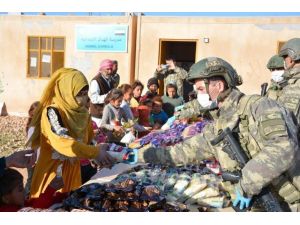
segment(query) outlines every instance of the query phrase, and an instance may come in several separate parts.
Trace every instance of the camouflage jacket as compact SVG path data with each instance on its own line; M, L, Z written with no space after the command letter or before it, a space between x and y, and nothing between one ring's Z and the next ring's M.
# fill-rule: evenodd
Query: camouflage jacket
M196 117L201 114L201 111L202 107L199 103L197 99L192 100L184 104L183 108L177 113L176 118L177 119L186 119Z
M213 147L210 143L218 134L219 130L227 127L239 129L237 135L242 147L251 159L242 170L242 178L240 183L247 195L254 195L260 193L261 189L277 178L293 164L294 158L298 143L295 137L295 131L290 129L288 124L292 122L285 109L272 100L264 97L254 96L255 100L241 111L241 103L243 99L248 99L239 91L234 89L225 100L220 108L211 113L215 117L213 123L207 125L202 133L174 146L163 148L151 148L139 150L139 162L153 162L173 165L196 164L205 159L215 157L220 163L222 169L229 171L240 170L237 162L229 157L229 155L222 150L223 142Z
M285 78L284 80L278 83L272 80L271 81L270 86L267 91L266 96L272 99L277 101L279 96L281 95L283 87L285 87L287 85L287 81Z
M284 76L287 77L287 82L286 86L281 89L283 90L278 93L278 102L288 109L292 112L293 112L297 119L298 123L300 123L300 111L299 106L300 108L300 66L291 69L285 72Z
M200 116L209 119L213 119L209 110L211 109L207 108L201 106L197 99L195 99L191 101L184 104L182 109L176 114L175 113L175 118L180 120L185 119L190 119L195 118ZM215 105L213 102L213 105L210 106L213 108L215 108L216 103Z
M179 96L183 96L183 80L185 80L186 79L188 75L186 71L183 68L179 67L176 66L174 70L173 69L169 70L163 70L159 72L156 70L154 74L154 78L155 77L158 79L163 79L164 81L164 94L166 91L166 85L170 83L176 84L177 88L177 93Z

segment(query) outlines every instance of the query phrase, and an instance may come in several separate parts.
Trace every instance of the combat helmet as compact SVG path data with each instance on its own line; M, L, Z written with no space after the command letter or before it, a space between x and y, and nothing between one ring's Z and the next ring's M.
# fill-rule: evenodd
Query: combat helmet
M227 83L229 87L235 87L242 84L242 78L238 75L236 71L229 63L222 59L217 57L209 57L201 60L196 63L190 68L187 80L193 83L194 83L195 79L207 79L213 77L219 76L224 78Z
M288 56L292 58L292 60L297 61L295 60L300 60L300 38L293 38L286 42L281 48L280 53L279 51L279 56L283 57Z
M269 70L282 69L284 68L284 59L278 55L273 55L275 56L272 56L269 60L267 64L267 67Z

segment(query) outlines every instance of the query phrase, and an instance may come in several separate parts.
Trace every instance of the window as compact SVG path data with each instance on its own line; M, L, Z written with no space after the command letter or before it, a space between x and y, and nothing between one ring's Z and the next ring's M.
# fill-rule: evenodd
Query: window
M34 78L49 78L52 73L58 69L64 66L65 37L45 37L29 36L28 39L28 54L27 73L27 77Z

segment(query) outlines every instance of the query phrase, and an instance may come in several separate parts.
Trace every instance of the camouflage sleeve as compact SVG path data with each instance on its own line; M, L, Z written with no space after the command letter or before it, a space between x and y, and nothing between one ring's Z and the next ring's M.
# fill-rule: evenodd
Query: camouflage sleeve
M182 79L186 79L188 76L188 74L186 70L182 68L181 69L181 77Z
M250 160L242 170L242 176L241 185L246 194L253 196L260 193L261 189L269 184L273 180L278 177L290 167L294 159L297 141L292 138L289 122L292 119L288 117L283 108L278 105L275 101L267 98L262 98L262 99L254 103L251 108L252 115L255 121L254 124L249 123L250 136L252 136L260 147L261 151L255 155L255 157Z
M154 75L154 77L160 80L164 79L166 75L165 70L163 70L159 71L155 70Z
M176 117L179 119L184 119L191 118L195 116L197 116L201 114L201 108L202 108L198 101L195 98L195 100L185 103L183 108Z
M138 153L138 162L163 164L168 165L177 166L189 164L199 164L199 162L205 159L212 158L213 156L213 151L207 140L210 140L207 136L211 136L208 134L206 137L205 131L210 130L210 123L205 128L203 133L196 135L191 138L184 141L173 146L169 146L164 148L156 148L152 147L145 149L140 149Z
M294 84L289 85L284 88L283 89L278 99L279 104L280 103L286 108L293 112L297 119L298 123L300 123L300 80L299 78Z

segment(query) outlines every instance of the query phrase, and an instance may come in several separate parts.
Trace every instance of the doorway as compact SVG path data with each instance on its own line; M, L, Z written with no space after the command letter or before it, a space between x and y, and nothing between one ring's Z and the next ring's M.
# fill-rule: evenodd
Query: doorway
M195 63L196 55L197 40L193 39L160 39L160 43L159 54L158 64L165 64L165 61L166 57L170 57L171 56L176 59L176 65L183 68L188 72L191 66ZM185 101L188 101L188 93L193 90L193 86L188 82L184 80L184 87L183 85L184 92L184 96L183 96ZM159 93L161 95L163 95L165 91L164 88L163 80L160 80L159 83L160 84Z

